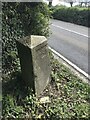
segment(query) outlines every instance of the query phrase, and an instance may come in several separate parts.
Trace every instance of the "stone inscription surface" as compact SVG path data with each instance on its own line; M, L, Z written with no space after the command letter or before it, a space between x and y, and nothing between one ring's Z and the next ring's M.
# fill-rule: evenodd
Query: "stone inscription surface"
M49 64L48 51L46 44L45 46L41 47L42 48L37 51L36 52L35 67L35 72L36 70L35 74L37 77L36 81L35 79L36 84L38 84L38 86L36 86L36 90L37 88L39 92L40 91L45 88L45 87L48 83L50 78L50 68ZM39 80L40 79L42 80Z
M31 35L30 38L28 37L26 37L22 40L17 41L16 43L17 43L18 52L20 60L22 73L22 78L26 85L27 85L34 90L34 92L38 95L42 92L48 83L50 79L50 66L48 53L47 40L44 36L37 36ZM24 41L28 43L30 44L25 44ZM29 40L29 43L28 41ZM24 42L21 42L22 41Z

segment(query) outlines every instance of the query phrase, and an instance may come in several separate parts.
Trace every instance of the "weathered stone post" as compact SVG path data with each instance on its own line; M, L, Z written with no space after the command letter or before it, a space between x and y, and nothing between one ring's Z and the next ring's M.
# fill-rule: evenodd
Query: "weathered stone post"
M32 89L33 89L37 96L38 95L44 90L44 89L48 83L50 78L50 67L48 54L47 39L43 36L36 36L33 35L26 37L17 41L16 40L18 52L20 60L22 74L22 78L26 85L30 87Z

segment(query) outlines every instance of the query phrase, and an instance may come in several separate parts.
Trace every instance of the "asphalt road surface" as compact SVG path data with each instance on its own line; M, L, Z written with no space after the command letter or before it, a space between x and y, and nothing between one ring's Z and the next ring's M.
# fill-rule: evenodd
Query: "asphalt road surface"
M50 47L51 47L66 58L70 61L76 65L81 69L87 73L88 73L88 53L89 55L88 46L88 28L83 26L72 24L67 22L63 22L58 20L52 20L50 21L51 25L50 24L51 31L52 33L48 39L48 43Z

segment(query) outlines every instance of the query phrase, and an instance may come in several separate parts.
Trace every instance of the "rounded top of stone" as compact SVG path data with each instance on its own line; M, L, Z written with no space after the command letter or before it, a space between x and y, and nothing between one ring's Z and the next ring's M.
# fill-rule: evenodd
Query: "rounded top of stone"
M30 36L28 36L20 39L17 41L24 45L28 47L32 48L39 45L40 44L41 44L46 41L48 40L43 36L33 35Z

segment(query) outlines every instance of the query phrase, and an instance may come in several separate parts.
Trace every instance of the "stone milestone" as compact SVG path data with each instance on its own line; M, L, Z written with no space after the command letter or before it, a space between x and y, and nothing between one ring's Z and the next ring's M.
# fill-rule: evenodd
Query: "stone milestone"
M17 45L18 53L20 60L22 74L22 78L25 83L25 85L29 86L34 92L34 94L35 92L37 96L38 95L44 90L48 83L50 79L50 66L48 52L47 39L43 36L36 36L32 35L27 37L26 37L17 41L16 40Z

